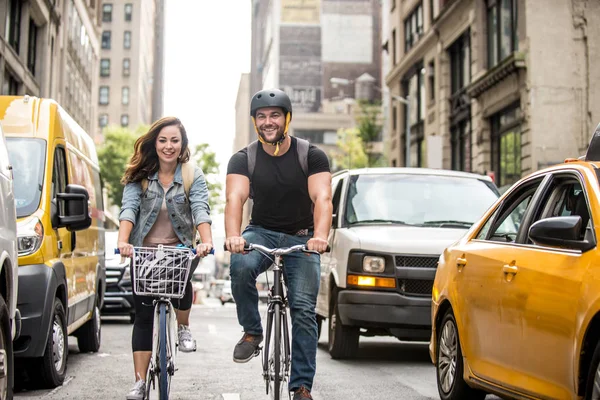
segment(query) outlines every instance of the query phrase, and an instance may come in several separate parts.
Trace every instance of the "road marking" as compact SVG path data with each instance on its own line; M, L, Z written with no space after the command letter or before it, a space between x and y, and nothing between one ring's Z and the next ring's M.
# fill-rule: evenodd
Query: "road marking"
M46 395L45 397L50 397L55 394L60 390L67 385L72 381L74 377L72 376L68 376L64 381L62 385L57 387Z
M215 335L217 334L217 330L215 325L213 324L208 324L208 331L210 334Z
M224 400L240 400L240 395L237 393L224 393L223 395L222 393L223 399Z

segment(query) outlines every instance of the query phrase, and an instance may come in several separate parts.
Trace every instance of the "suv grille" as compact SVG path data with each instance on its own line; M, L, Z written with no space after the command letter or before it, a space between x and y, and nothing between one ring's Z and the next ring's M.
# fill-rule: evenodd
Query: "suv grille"
M431 296L432 294L433 280L424 280L402 279L398 279L398 285L400 292L407 295L420 296Z
M410 256L399 255L395 256L395 266L402 267L425 268L436 268L438 261L439 257L425 256Z

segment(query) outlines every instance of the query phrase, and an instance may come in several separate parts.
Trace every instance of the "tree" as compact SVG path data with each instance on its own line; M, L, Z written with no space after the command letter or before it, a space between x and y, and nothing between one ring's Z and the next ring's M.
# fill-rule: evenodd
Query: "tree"
M98 152L99 163L104 183L108 191L108 197L111 203L120 207L124 188L120 181L125 171L126 167L133 153L135 140L148 128L141 126L134 132L130 129L122 127L112 126L103 129L104 141Z
M221 195L222 185L218 180L219 164L216 160L216 154L210 150L208 144L204 143L204 144L197 145L191 150L192 154L191 158L202 170L205 176L209 194L209 205L213 211L220 212L222 207Z
M380 140L383 127L380 122L381 106L380 102L371 102L363 100L358 100L359 112L356 118L358 132L358 136L360 137L367 159L366 167L371 167L386 165L383 155L374 151L374 143Z
M363 168L368 166L368 157L365 151L363 143L358 129L339 129L337 135L337 143L338 150L332 153L331 156L334 162L336 169L340 169Z

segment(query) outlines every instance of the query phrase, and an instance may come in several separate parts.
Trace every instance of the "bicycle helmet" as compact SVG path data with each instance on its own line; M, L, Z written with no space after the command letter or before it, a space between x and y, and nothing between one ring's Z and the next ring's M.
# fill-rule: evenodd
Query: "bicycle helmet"
M288 133L289 127L292 117L292 104L290 98L284 91L277 89L263 89L254 94L251 100L250 113L259 141L264 144L269 144L273 146L276 146L275 155L277 155L279 151L279 146L285 139ZM263 140L259 133L255 118L258 110L267 107L277 107L282 108L285 114L286 120L284 132L282 137L277 143L269 143Z

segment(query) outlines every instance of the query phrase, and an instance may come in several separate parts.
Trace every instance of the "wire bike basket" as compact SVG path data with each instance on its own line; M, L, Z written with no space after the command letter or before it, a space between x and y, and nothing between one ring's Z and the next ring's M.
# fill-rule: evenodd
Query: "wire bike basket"
M151 296L180 299L184 296L186 285L188 281L191 264L195 256L191 249L180 247L175 247L158 245L158 247L134 247L132 259L133 285L134 292L138 295L143 296Z

